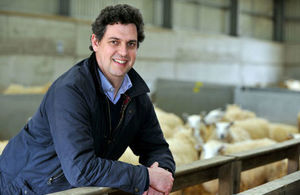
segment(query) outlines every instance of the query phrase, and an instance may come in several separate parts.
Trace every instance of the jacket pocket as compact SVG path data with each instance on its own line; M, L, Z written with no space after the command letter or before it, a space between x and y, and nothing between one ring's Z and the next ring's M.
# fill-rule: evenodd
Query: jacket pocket
M22 184L21 185L22 190L22 194L27 195L35 195L36 194L33 190L31 186L30 186L26 180L23 180Z
M47 182L48 185L51 185L58 182L59 181L63 178L64 178L64 174L62 170L60 170L60 171L49 178Z
M16 180L8 185L5 189L4 188L3 194L8 194L25 195L36 195L36 194L29 183L25 180L22 178L16 178Z

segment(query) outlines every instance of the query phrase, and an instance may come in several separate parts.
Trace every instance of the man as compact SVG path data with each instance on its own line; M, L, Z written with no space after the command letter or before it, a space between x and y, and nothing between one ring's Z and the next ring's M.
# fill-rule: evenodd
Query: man
M93 52L91 56L75 65L54 82L44 97L37 111L16 137L11 139L0 158L0 188L1 194L44 194L82 186L106 186L137 194L168 194L172 189L175 164L172 156L161 130L151 102L147 94L149 90L142 78L132 68L135 61L139 43L143 41L144 37L142 16L138 10L128 5L117 5L104 8L92 25L91 48ZM140 165L136 166L122 162L117 161L128 146L139 156Z

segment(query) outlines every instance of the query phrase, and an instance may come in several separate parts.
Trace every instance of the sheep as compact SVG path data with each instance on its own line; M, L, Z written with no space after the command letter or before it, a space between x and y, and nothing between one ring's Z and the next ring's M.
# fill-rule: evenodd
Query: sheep
M256 139L267 138L269 137L269 123L266 119L260 118L250 118L243 120L235 121L234 124L237 127L239 127L247 131L252 139Z
M0 155L1 155L4 149L8 143L8 140L3 140L1 141L0 142Z
M300 137L300 133L292 133L288 135L288 139L299 139Z
M194 162L194 161L199 160L199 152L197 149L197 142L195 138L193 137L193 133L191 129L183 129L182 127L182 129L175 133L173 137L166 140L173 155L176 165L178 166Z
M196 148L197 142L193 136L192 135L192 130L190 129L184 129L182 128L176 132L172 138L166 139L167 142L172 153L177 166L194 162L194 161L199 160L199 152ZM138 160L138 156L137 156L132 152L130 148L127 148L123 154L119 159L121 161L137 165L138 164L139 164Z
M278 123L270 123L266 120L261 118L251 118L244 120L236 121L235 123L231 122L232 123L226 122L219 122L215 124L216 127L214 132L209 139L217 139L231 143L245 140L249 139L270 138L278 142L281 142L290 139L290 134L299 133L299 132L296 126Z
M284 87L290 90L296 91L300 91L300 81L298 80L292 79L288 79L284 81Z
M211 110L210 112L203 117L203 120L206 125L211 125L219 121L224 117L225 113L221 108L219 108L217 109Z
M186 121L185 125L187 128L191 128L193 132L193 135L197 142L197 146L196 144L197 149L201 149L199 148L202 147L202 146L204 142L203 137L205 137L206 129L206 127L204 123L203 124L202 116L196 114L190 115L189 115L186 113L184 113L183 116L184 117Z
M197 139L193 136L194 134L192 129L186 128L181 128L172 138L166 139L169 144L170 149L172 153L177 166L181 166L182 165L191 163L197 160L199 160L199 154L200 152L198 147L199 143L197 143ZM187 195L192 194L197 194L208 195L211 193L207 193L203 188L201 184L197 185L186 188L181 191L177 191L174 193Z
M204 144L203 149L201 155L201 159L205 159L213 157L217 155L226 155L235 153L254 149L275 144L278 143L277 142L268 138L263 138L265 139L248 140L231 144L225 143L215 140L211 140ZM240 187L241 191L249 189L267 182L277 178L281 177L286 174L287 166L286 161L280 161L271 164L259 167L249 170L242 172L241 177L241 182ZM216 194L218 190L218 184L217 180L211 180L213 181L203 183L204 189L212 193Z
M166 139L167 142L174 158L174 160L177 166L183 165L186 164L191 163L199 159L199 152L196 148L197 142L193 136L193 133L191 129L189 129L181 127L178 131L176 131L172 138L170 138ZM121 161L137 165L138 164L138 157L134 155L134 153L129 149L131 148L127 148L123 155L118 159ZM172 193L172 195L181 194L182 194L182 191L177 191Z
M213 195L213 193L211 193L205 190L202 184L197 184L199 185L190 186L192 187L185 188L181 191L184 192L181 194L186 195Z
M239 152L241 152L254 149L259 148L266 146L272 145L277 143L277 142L271 139L267 138L263 138L263 139L252 140L248 140L240 142L238 142L230 144L224 144L224 146L220 152L220 153L224 155L227 154L231 154Z
M11 84L8 88L4 90L3 94L7 94L5 95L12 94L42 94L46 93L51 84L51 82L47 82L45 85L41 86L24 87L24 86L17 84Z
M248 132L244 129L240 127L236 126L235 126L233 122L218 122L215 124L215 128L213 132L210 136L208 140L215 139L223 141L229 143L237 142L251 139L251 138Z
M295 126L285 124L275 123L271 123L269 126L269 137L274 140L280 142L285 141L289 139L291 134L295 134L299 133L298 128Z
M233 123L231 122L218 122L213 125L214 127L214 128L209 137L208 136L208 140L214 139L219 140L226 141L226 143L229 139L230 126L231 127Z
M178 116L173 113L167 112L161 109L156 106L154 108L159 122L162 130L164 134L165 138L173 137L174 131L176 131L176 127L184 125L183 120Z
M215 123L209 124L211 125L205 124L204 120L201 115L188 115L187 113L183 113L183 118L185 118L186 123L185 125L193 130L194 134L193 134L196 139L198 143L198 147L201 147L207 140L211 139L213 133L215 133ZM210 121L212 121L211 119Z
M174 129L169 126L168 124L162 122L161 121L160 126L165 138L171 138L177 130L177 128L174 128Z
M242 110L238 105L232 104L228 104L230 105L227 105L225 113L222 120L230 122L233 121L242 120L251 118L255 118L256 116L257 115L253 112L246 110Z
M128 147L119 159L119 161L125 162L128 163L135 165L139 165L139 157L135 155L129 147Z

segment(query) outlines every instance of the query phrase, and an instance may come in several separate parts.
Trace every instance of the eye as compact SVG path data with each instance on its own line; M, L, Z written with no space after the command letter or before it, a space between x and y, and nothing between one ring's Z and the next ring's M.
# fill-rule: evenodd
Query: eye
M118 43L118 41L117 40L113 40L109 42L113 45L117 45Z
M129 42L128 45L129 48L136 48L136 42Z

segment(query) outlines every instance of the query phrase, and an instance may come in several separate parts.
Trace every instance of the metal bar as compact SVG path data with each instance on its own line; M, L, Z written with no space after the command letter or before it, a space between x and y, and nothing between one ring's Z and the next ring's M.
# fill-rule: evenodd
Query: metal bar
M282 0L273 0L274 8L273 12L274 16L273 31L273 40L276 41L282 42L284 38L284 1Z
M230 30L229 35L234 36L238 36L239 32L238 34L238 29L239 13L239 5L238 0L231 0L230 13Z
M268 19L273 19L273 15L271 14L265 13L261 13L250 11L244 10L240 10L239 13L242 14L243 14L255 17L260 17Z
M230 8L230 6L224 5L220 5L213 2L208 1L194 0L181 0L181 2L188 3L192 3L196 5L207 6L205 7L216 8L226 10Z
M172 6L173 0L163 0L163 27L172 29L172 13L173 11Z
M65 16L70 16L70 0L59 0L59 13L57 14Z

